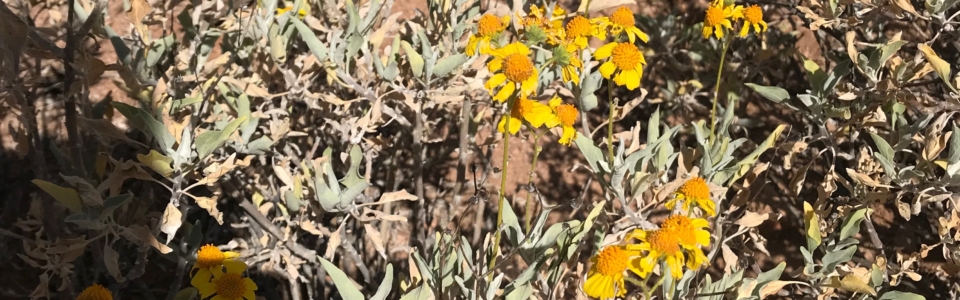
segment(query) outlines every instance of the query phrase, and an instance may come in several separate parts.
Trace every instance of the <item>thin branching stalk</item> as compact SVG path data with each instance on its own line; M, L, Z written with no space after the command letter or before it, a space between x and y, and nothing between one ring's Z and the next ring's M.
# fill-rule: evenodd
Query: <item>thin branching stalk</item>
M609 106L609 114L607 123L608 127L607 143L608 147L608 159L610 166L614 166L614 147L613 145L614 115L616 111L616 104L612 92L612 80L609 80L607 85Z
M501 228L503 220L503 208L506 201L507 172L509 156L509 143L511 135L509 131L510 125L510 117L506 115L502 118L506 118L504 126L505 130L504 136L501 173L501 181L497 207L497 220L495 229L495 236L489 263L488 265L491 270L493 269L495 265L500 242L501 238ZM513 101L518 101L515 96L508 101L507 106L512 108ZM493 276L492 272L488 276L488 280L492 280Z
M528 186L533 183L534 176L536 171L537 164L539 155L543 148L539 145L539 141L542 136L547 130L543 130L545 131L535 132L535 139L534 137L535 148L532 160L530 171L528 177ZM525 226L526 232L530 233L531 227L531 221L533 217L533 205L531 197L532 192L528 190L528 192L526 195L526 222Z
M722 73L725 63L725 55L728 49L730 39L729 38L720 42L723 44L717 75L715 87L714 96L712 102L709 145L713 145L715 138L716 134L715 129L716 125L717 103L719 100L719 95Z

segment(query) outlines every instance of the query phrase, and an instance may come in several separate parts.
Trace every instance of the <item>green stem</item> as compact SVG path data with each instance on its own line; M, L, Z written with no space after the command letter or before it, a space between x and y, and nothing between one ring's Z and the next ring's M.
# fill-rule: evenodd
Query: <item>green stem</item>
M528 185L533 182L534 177L539 155L543 148L539 144L539 140L542 136L547 130L540 132L535 132L535 137L534 141L535 145L535 151L533 155L532 163L528 177ZM531 192L526 193L526 231L528 235L531 230L531 221L533 217L533 205L531 197Z
M654 284L654 286L649 289L645 289L645 300L647 300L652 299L652 295L656 290L658 288L661 286L665 278L661 276L658 281ZM654 274L648 274L648 278L653 275Z
M609 166L613 167L615 166L614 157L613 134L614 128L614 115L616 111L616 104L613 97L612 92L612 87L613 83L612 80L608 82L608 98L610 109L609 107L608 128L608 134L607 138L608 148L608 156Z
M728 49L730 39L722 41L723 45L717 75L711 113L710 134L709 144L711 148L715 140L716 132L715 133L716 120L717 104L719 100L719 93L721 81L721 77L722 73L724 67L725 55Z
M511 135L509 131L510 125L510 118L507 116L502 116L506 118L504 126L505 130L504 137L501 176L501 180L497 213L497 221L495 229L495 235L493 247L488 266L492 270L495 265L499 250L499 246L501 238L501 228L503 221L503 207L506 199L505 194L506 193L509 152L509 141ZM508 107L512 107L513 101L517 101L516 97L511 97L508 102ZM488 276L488 280L493 280L493 271Z

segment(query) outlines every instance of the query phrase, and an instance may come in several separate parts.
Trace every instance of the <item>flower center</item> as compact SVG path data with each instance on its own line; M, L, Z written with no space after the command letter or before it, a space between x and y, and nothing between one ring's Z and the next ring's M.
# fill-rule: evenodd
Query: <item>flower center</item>
M502 26L501 19L493 15L489 14L484 14L481 18L478 23L478 34L484 36L491 36L497 33L501 30Z
M590 33L591 28L589 20L582 16L576 16L568 22L565 28L568 35L572 38L581 37L585 36Z
M230 299L240 299L246 291L246 284L243 278L239 274L233 273L226 273L221 276L213 280L216 290L216 294L223 298Z
M197 265L202 268L207 268L216 266L222 264L223 260L225 259L225 255L215 246L209 244L201 247L199 251L197 257Z
M613 13L610 17L611 22L620 26L625 27L631 27L635 26L635 20L632 11L625 7L626 6L622 6Z
M651 245L651 248L662 254L670 254L679 251L678 239L674 233L674 230L670 230L669 228L662 228L648 233L647 240Z
M622 274L627 267L629 260L627 252L616 246L610 246L601 251L598 258L597 268L600 273L607 276L613 276L618 274Z
M576 107L570 104L562 104L556 108L556 113L559 118L561 122L564 126L573 126L576 120L578 115L578 111Z
M710 199L710 194L709 187L704 179L699 177L694 177L686 182L679 188L677 193L682 195L685 197L693 199Z
M95 284L88 287L82 291L80 295L75 299L79 300L113 300L112 296L109 290L98 284Z
M688 245L696 245L697 242L695 232L698 229L693 226L692 221L687 217L683 215L672 215L660 225L663 228L674 233L676 238L681 244Z
M514 103L511 109L511 116L518 119L522 119L525 114L533 110L534 105L533 101L525 98L518 98Z
M744 10L744 19L752 24L757 24L761 22L763 18L763 12L760 7L756 5L752 5Z
M533 74L534 66L532 62L528 56L517 53L508 55L504 60L504 73L510 81L518 83L528 79Z
M707 26L716 26L720 24L725 18L725 16L723 8L716 6L711 6L707 8L705 20Z
M620 43L612 49L612 61L619 70L632 70L636 69L637 65L642 63L644 60L642 54L634 44L628 43Z

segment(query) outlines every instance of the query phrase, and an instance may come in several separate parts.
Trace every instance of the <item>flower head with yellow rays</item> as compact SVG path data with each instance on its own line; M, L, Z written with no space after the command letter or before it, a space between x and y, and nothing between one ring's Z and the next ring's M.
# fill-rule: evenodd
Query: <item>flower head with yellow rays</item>
M555 96L554 98L550 100L548 104L557 118L561 127L562 125L562 133L558 143L569 146L574 138L576 138L577 132L573 126L579 114L578 110L574 105L568 104L564 104L560 98Z
M624 277L627 269L637 274L641 274L642 270L638 269L639 264L635 263L642 254L637 246L633 245L611 245L604 248L596 255L590 259L592 265L587 274L587 280L584 282L583 289L588 296L601 299L608 299L625 295L626 291Z
M239 256L238 253L229 251L224 252L212 244L202 246L198 251L196 263L193 266L190 273L192 278L200 278L200 280L208 280L212 276L212 272L216 270L220 270L224 267L230 268L245 269L246 265L242 262L237 260Z
M707 215L712 216L716 215L716 210L714 201L710 199L710 190L706 181L702 178L698 177L694 177L687 181L674 193L675 197L667 202L665 205L667 208L672 210L676 206L678 201L682 201L682 211L690 211L690 205L694 204L705 212Z
M94 284L84 289L77 297L76 300L113 300L111 292L100 284Z
M760 34L766 31L768 27L767 23L763 19L763 12L761 8L755 4L751 6L743 9L742 13L744 21L743 27L741 28L740 35L741 37L745 37L749 32L752 26L757 34Z
M600 19L589 19L581 15L577 15L570 19L565 26L563 32L565 41L574 45L580 50L587 48L589 37L596 37L600 39L606 39L606 35L605 31L600 24Z
M200 293L201 299L222 300L256 300L255 292L258 287L251 279L243 276L245 268L241 268L237 265L225 265L225 268L215 268L212 273L213 277L202 280L198 277L194 277L190 282Z
M639 87L641 78L643 74L643 67L646 63L643 53L639 49L634 43L623 43L613 42L600 47L594 54L594 58L599 60L610 58L600 66L599 71L604 78L611 79L618 85L622 86L626 86L629 90L633 90Z
M485 88L493 95L493 99L502 103L508 99L519 87L520 95L531 95L537 88L538 71L530 57L531 51L527 46L519 42L515 42L495 50L491 54L494 58L488 64L488 70L495 74L485 83ZM493 92L498 87L499 91Z
M531 4L530 11L527 15L522 17L524 30L523 35L543 34L542 39L551 45L555 45L559 44L563 36L563 18L566 13L564 9L558 6L553 7L551 17L546 17L546 12L547 6L539 7Z
M537 101L528 99L526 95L522 95L514 100L508 114L504 115L501 119L498 125L498 132L504 132L509 131L510 134L516 134L520 129L522 122L525 121L533 127L538 128L545 125L548 127L555 127L558 123L557 117L553 113L551 108Z
M634 14L630 9L625 6L622 6L608 17L603 17L600 19L601 26L610 31L612 35L616 36L621 33L625 33L630 43L634 43L637 38L645 42L648 42L649 38L647 34L642 31L636 26Z
M674 229L661 227L660 229L652 230L647 230L637 229L628 234L627 239L638 239L640 243L637 249L648 252L639 261L639 276L645 278L652 272L659 261L664 261L670 270L673 277L679 279L683 274L682 268L685 262L684 254L680 245L680 239Z
M479 48L479 54L488 54L492 52L494 48L492 44L510 24L510 16L506 15L502 17L498 17L491 14L484 14L477 23L477 32L470 36L465 50L467 57L472 57L478 54L478 46Z
M732 22L743 17L742 6L736 5L725 5L725 0L714 0L708 8L707 8L703 24L702 34L705 39L709 39L711 35L715 36L719 39L722 39L725 33L725 29L732 29Z
M571 82L577 85L580 83L580 74L584 67L583 63L579 56L575 45L569 43L565 45L560 45L553 48L553 64L560 69L563 82Z
M710 233L704 229L709 227L707 220L700 218L690 218L681 214L679 215L673 215L667 218L661 225L661 229L674 232L680 245L688 253L687 262L687 267L691 269L696 269L705 264L707 259L700 247L709 246L710 240Z

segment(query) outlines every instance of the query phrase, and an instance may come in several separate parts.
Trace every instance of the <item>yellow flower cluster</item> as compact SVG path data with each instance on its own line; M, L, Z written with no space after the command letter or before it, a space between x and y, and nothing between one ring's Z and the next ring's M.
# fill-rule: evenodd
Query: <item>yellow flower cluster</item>
M727 5L724 0L713 0L710 6L707 8L703 24L702 33L705 39L709 39L712 35L721 40L725 35L726 29L733 30L733 22L743 19L744 23L739 33L739 37L745 37L749 33L751 26L758 35L766 31L768 27L767 23L763 19L763 11L759 6L755 5L745 8L740 5Z
M616 84L632 90L638 88L646 62L642 52L634 43L639 40L646 42L650 37L638 28L632 10L622 6L609 16L590 18L577 14L568 18L566 11L559 7L532 5L525 15L517 14L516 41L502 45L500 39L511 25L511 17L485 14L478 21L475 33L470 36L465 51L467 56L491 55L487 67L492 75L483 86L495 101L506 105L508 111L498 124L499 131L516 134L524 124L532 128L562 128L559 143L569 146L578 133L573 126L579 115L578 109L572 104L565 104L556 95L545 105L531 98L537 93L542 69L549 67L555 69L564 81L578 86L586 64L581 57L588 49L590 37L605 40L609 34L614 40L593 52L592 58L603 61L600 67L601 75ZM548 60L539 66L531 59L537 49L550 53Z
M659 262L663 261L674 279L682 278L684 265L693 271L708 263L702 247L710 245L710 234L706 229L709 225L705 219L688 217L684 215L672 215L661 224L658 230L645 230L637 229L626 235L624 244L607 246L591 259L592 265L583 286L584 293L593 298L607 299L622 296L626 293L625 279L628 270L642 278L646 278L655 268Z
M668 209L675 207L678 201L683 200L683 212L669 216L661 225L659 229L651 230L636 229L626 235L623 245L614 245L606 247L591 259L592 265L583 286L584 292L591 297L605 299L622 296L626 293L625 280L626 271L629 270L641 278L647 278L661 261L665 264L673 278L678 279L683 276L683 266L694 271L709 263L701 248L710 244L710 233L705 229L710 226L706 219L689 217L692 208L691 203L695 205L711 216L716 214L714 204L709 198L709 188L702 178L696 177L686 182L676 193L677 197L667 204Z
M254 291L258 289L254 282L243 274L247 268L246 264L236 259L240 256L234 252L223 252L213 245L208 244L201 247L197 254L197 260L191 270L191 284L199 291L202 300L210 298L221 300L256 300Z

